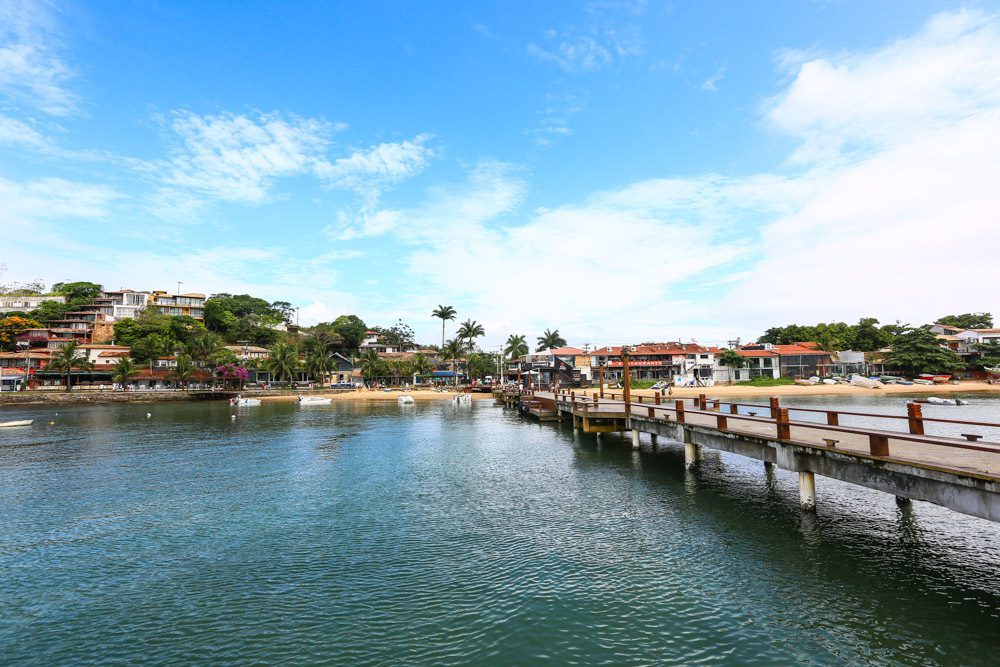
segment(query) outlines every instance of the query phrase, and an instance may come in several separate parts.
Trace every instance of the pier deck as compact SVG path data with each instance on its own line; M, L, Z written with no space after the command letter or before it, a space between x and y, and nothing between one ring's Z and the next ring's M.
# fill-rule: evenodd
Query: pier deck
M633 446L638 449L641 434L647 434L655 448L659 436L685 443L687 466L696 467L700 446L744 455L800 473L800 492L803 508L812 508L815 502L814 473L895 494L900 502L911 499L926 500L969 514L1000 522L1000 443L977 439L982 432L1000 434L1000 424L924 418L917 405L908 406L908 415L878 415L839 410L781 407L776 397L766 405L728 403L704 397L659 403L647 399L626 403L619 397L597 398L567 391L527 393L519 398L522 411L540 417L531 407L551 418L550 412L588 433L631 431ZM938 422L957 425L966 437L924 435L924 424ZM884 420L885 427L879 429L840 425L841 417L860 417Z

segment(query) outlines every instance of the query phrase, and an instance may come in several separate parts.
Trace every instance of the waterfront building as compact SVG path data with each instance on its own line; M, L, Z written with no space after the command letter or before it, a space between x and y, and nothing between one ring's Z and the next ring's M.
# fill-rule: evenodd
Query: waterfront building
M693 386L710 386L714 384L715 356L711 348L695 343L666 342L668 343L646 343L632 346L628 346L630 374L634 379L664 381L676 384L689 384ZM597 348L591 354L593 367L604 367L604 376L606 381L618 381L622 379L623 365L621 358L622 346Z
M198 293L191 293L171 295L164 291L158 290L149 294L146 307L155 309L164 315L179 316L188 316L200 321L204 321L204 312L206 295Z
M369 349L373 349L380 354L393 353L402 351L393 346L386 343L378 332L369 330L366 333L359 347L361 353Z
M758 378L770 378L775 379L780 377L779 354L773 350L761 349L738 349L734 351L744 358L745 367L736 368L720 364L717 356L714 361L715 374L717 382L727 382L731 383L748 381Z
M116 364L119 360L130 356L130 346L106 344L92 344L82 344L79 347L86 359L92 366L95 371L106 369Z

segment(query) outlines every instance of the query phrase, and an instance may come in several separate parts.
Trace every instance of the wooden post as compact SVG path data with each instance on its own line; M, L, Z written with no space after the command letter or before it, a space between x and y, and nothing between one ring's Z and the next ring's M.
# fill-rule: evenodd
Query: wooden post
M654 396L654 401L656 405L660 405L661 403L661 395L659 391L657 391L657 392Z
M888 437L884 435L869 434L870 448L870 453L874 456L889 456L889 450Z
M596 392L594 393L593 394L593 398L595 405L595 407L598 402L598 393Z
M778 410L780 409L778 397L770 397L769 401L770 405L771 419L777 419Z
M833 426L839 426L839 417L838 413L834 412L827 412L827 424Z
M654 407L650 407L648 408L647 409L647 416L652 419L655 419L655 409Z
M623 345L621 353L621 358L623 365L623 398L625 405L625 415L631 415L630 397L631 398L630 388L629 355L627 350Z
M601 398L605 397L604 396L604 370L603 365L598 366L599 382L599 393Z
M777 408L777 440L789 440L790 438L789 413L788 408Z
M699 410L707 410L707 399L705 394L699 394L697 400Z
M728 430L728 418L723 414L719 414L716 419L717 419L717 428L720 430Z
M685 423L685 412L684 403L683 399L678 399L675 401L676 419L677 423Z
M924 435L924 425L922 417L922 408L920 404L912 402L907 404L907 411L909 430L910 434Z
M730 404L730 413L736 415L734 414L738 414L738 410L739 406L736 404Z
M644 403L644 398L641 394L638 398L638 402L641 404Z

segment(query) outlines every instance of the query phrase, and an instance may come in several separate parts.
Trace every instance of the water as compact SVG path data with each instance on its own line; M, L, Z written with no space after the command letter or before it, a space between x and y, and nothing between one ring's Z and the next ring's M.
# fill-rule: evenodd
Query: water
M732 664L736 665L995 664L1000 644L1000 526L922 503L900 510L890 496L819 478L819 512L805 516L798 510L796 477L779 470L768 476L757 461L706 452L700 471L685 472L679 447L657 454L632 452L625 438L575 435L567 426L534 424L486 403L459 410L448 404L309 407L275 404L240 410L234 423L225 404L161 404L64 408L4 409L4 419L34 417L34 427L0 434L0 664L564 665Z

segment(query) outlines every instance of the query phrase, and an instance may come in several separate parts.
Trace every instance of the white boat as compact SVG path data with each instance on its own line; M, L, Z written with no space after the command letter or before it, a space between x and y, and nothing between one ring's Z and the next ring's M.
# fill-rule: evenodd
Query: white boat
M328 397L312 396L299 396L298 402L303 405L323 405L330 404L332 399Z
M0 422L0 427L19 427L30 426L33 422L33 420L17 420L15 421Z
M851 378L851 385L872 389L882 388L885 386L882 382L858 375L853 375Z
M415 403L413 396L405 394L397 397L397 403L401 405L410 405Z
M456 405L471 405L472 401L471 394L467 394L463 393L455 396L453 400Z
M822 380L823 384L830 385L835 385L837 384L837 380L830 378L826 378Z
M914 378L912 381L913 384L926 385L930 385L934 384L933 380L920 378Z
M262 403L259 399L251 398L243 398L239 396L230 400L230 404L234 406L246 407L247 406L258 406Z
M966 405L968 402L961 399L949 399L931 396L926 398L923 402L935 405Z

